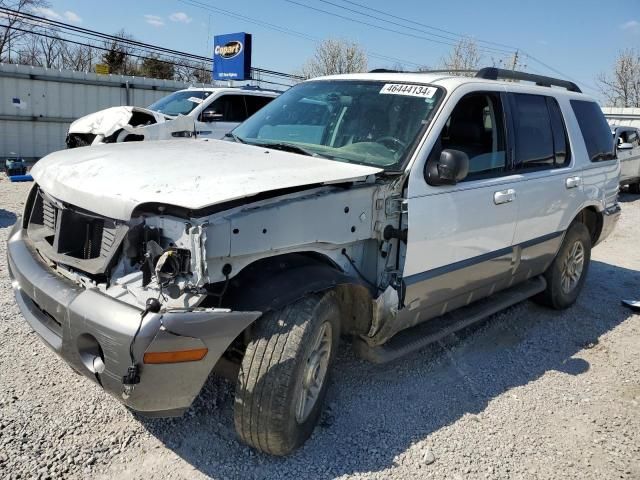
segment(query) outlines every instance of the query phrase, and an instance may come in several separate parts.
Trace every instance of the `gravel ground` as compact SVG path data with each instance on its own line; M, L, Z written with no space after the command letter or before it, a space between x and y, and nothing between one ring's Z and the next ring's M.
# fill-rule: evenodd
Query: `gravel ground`
M151 420L136 417L89 380L77 375L40 342L24 321L14 303L6 270L5 241L10 225L14 223L29 185L10 183L4 177L0 181L0 478L101 478L105 479L196 478L553 478L640 478L640 317L619 305L622 297L640 297L640 196L621 195L623 215L615 233L593 252L591 270L581 297L573 308L563 312L550 311L527 301L402 361L378 367L355 358L347 344L340 351L323 420L305 446L289 458L273 458L252 451L236 441L232 420L233 385L213 377L193 407L181 419Z

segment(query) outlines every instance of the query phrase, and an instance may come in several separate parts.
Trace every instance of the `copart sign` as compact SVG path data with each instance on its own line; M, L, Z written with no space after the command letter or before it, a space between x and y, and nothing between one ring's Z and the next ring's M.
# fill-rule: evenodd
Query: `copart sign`
M252 38L250 34L242 32L238 33L214 36L213 77L216 80L243 80L251 78L251 48Z

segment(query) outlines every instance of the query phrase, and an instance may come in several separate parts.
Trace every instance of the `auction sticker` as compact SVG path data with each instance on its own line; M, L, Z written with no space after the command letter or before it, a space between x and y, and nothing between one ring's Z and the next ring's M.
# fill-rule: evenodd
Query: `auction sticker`
M432 98L437 90L435 87L428 87L423 85L407 84L385 84L379 92L381 94L390 94L410 96L426 98Z
M192 102L195 103L199 104L203 102L204 101L200 98L196 97L189 97L187 100Z

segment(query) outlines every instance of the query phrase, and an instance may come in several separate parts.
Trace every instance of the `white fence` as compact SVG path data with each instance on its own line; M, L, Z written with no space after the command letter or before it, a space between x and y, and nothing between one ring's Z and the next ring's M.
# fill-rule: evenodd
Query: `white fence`
M69 124L76 119L89 113L113 106L124 105L147 106L163 96L188 86L181 82L117 75L102 75L65 70L58 70L18 65L0 64L0 161L14 153L28 160L35 160L51 152L65 148L65 139Z
M640 128L640 108L632 108L610 107L602 107L603 112L609 123L613 125L617 125L632 126Z

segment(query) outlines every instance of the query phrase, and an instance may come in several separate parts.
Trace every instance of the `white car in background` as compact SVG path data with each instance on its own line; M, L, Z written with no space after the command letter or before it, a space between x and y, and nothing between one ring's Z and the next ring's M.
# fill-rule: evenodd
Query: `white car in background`
M620 177L620 186L628 185L629 193L640 194L640 131L636 128L628 126L617 126L613 125L611 128L617 150L617 157L619 158L621 170Z
M200 137L220 139L240 123L267 104L282 92L260 89L256 87L224 88L191 88L175 92L159 100L146 108L130 106L118 106L99 111L82 117L71 124L66 139L67 148L73 148L98 144L150 140L158 140L185 137Z

